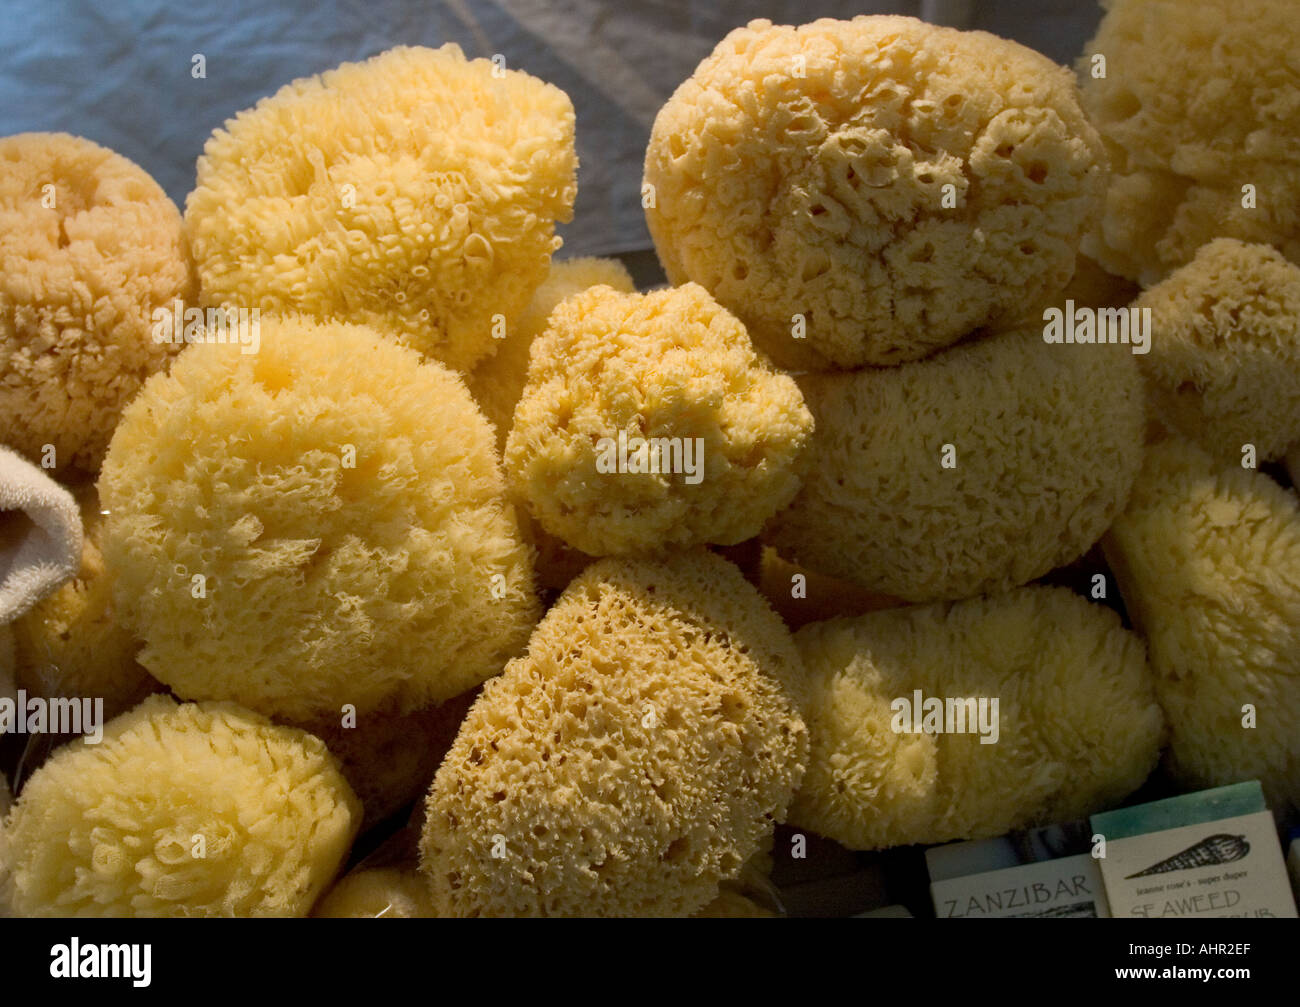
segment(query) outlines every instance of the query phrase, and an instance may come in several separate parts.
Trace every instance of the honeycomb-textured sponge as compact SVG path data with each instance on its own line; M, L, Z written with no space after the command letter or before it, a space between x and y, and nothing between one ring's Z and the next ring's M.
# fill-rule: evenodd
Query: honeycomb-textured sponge
M380 867L354 871L339 881L321 900L311 915L322 918L429 918L435 916L428 890L427 878L414 869Z
M0 441L32 459L44 462L44 445L53 445L55 469L97 471L122 409L149 375L162 369L179 344L154 341L152 312L195 297L196 285L180 213L153 179L132 161L88 140L64 134L30 133L0 138Z
M1218 236L1277 246L1290 260L1300 262L1300 206L1293 197L1300 185L1300 64L1293 56L1300 43L1300 26L1292 0L1101 0L1107 12L1078 64L1085 110L1103 137L1113 172L1098 225L1085 239L1083 248L1109 270L1150 286L1191 259L1199 248ZM1105 56L1105 76L1093 76L1097 56Z
M646 210L651 235L670 282L698 281L747 324L756 345L783 365L811 369L893 363L922 357L982 326L1017 316L1024 305L1065 286L1072 274L1078 240L1103 195L1106 171L1101 141L1084 116L1072 75L1032 50L983 32L962 32L899 16L862 16L846 21L824 19L796 28L757 20L730 33L675 92L656 117L645 159L645 181L654 187L654 205Z
M1142 457L1145 409L1140 374L1127 345L1045 344L1040 325L1016 329L957 346L924 361L846 374L808 375L800 383L818 424L803 463L803 487L792 505L776 517L765 535L787 560L881 593L916 602L960 598L1021 585L1079 557L1099 538L1123 506Z
M196 188L187 199L186 216L205 301L364 323L463 372L494 351L494 316L514 318L546 275L551 253L560 246L553 224L570 219L576 190L573 107L563 91L515 69L498 72L490 59L467 60L455 44L436 49L399 46L362 63L347 63L318 76L294 81L213 132L198 163Z
M772 369L753 349L744 326L696 284L645 294L626 294L600 285L566 299L551 314L547 330L533 342L527 385L517 407L505 454L507 477L543 528L589 555L626 554L701 543L734 544L754 536L770 516L792 499L799 485L793 466L812 430L812 418L793 379Z
M802 669L788 631L732 565L706 551L688 551L664 560L602 560L579 575L535 630L526 653L485 686L431 787L420 853L440 916L688 916L717 897L719 882L736 877L781 818L806 764L807 736L801 717Z
M135 659L140 646L131 632L119 624L113 600L113 581L99 546L105 517L92 483L79 486L74 491L81 512L84 534L80 568L76 576L55 590L12 624L17 681L29 695L102 698L107 718L125 712L157 687L157 683Z
M178 704L166 696L155 696L107 724L98 746L78 740L60 749L28 779L6 823L10 873L5 886L14 913L25 916L305 916L347 856L361 809L322 742L303 732L277 726L231 703Z
M506 501L492 433L458 375L364 327L292 317L262 319L260 352L246 355L236 344L197 343L177 358L169 374L151 380L127 410L110 448L98 486L108 516L100 545L113 572L119 617L144 642L139 661L184 699L230 699L263 713L301 720L341 713L342 704L407 713L469 690L521 650L540 612L532 586L531 560Z
M1134 624L1147 637L1158 697L1172 727L1168 761L1176 776L1190 787L1211 787L1259 779L1272 808L1281 812L1286 804L1300 809L1300 561L1300 501L1263 474L1218 461L1186 440L1172 438L1150 446L1129 504L1105 537L1106 554ZM1255 724L1247 727L1247 703L1253 708Z
M1123 628L1118 615L1063 588L1031 586L984 598L896 609L808 625L794 636L806 666L811 694L806 713L811 741L810 766L790 811L790 822L859 850L1003 835L1012 829L1082 817L1111 806L1139 786L1157 762L1164 729L1141 639ZM893 702L902 698L915 706L916 689L924 700L998 699L997 741L982 745L980 731L962 733L894 731L908 726Z
M1280 458L1292 443L1300 442L1300 269L1271 247L1222 238L1201 247L1191 261L1139 296L1134 306L1151 309L1152 333L1151 353L1140 358L1153 414L1223 460L1241 461L1243 444L1254 444L1259 461Z

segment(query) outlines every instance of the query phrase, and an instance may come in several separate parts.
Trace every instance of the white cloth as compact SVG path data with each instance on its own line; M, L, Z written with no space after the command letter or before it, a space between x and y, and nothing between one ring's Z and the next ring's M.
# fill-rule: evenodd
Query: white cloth
M79 509L73 495L37 467L8 448L0 447L0 626L19 617L79 570L83 539L83 532Z

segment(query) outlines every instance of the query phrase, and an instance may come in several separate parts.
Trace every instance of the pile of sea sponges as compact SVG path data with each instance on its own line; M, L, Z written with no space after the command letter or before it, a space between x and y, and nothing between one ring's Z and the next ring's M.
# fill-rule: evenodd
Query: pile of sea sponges
M401 48L286 86L213 133L182 219L138 168L83 140L28 135L1 141L0 435L32 458L99 474L79 489L87 535L81 573L0 634L0 701L20 686L42 703L103 699L113 720L69 743L24 747L15 801L0 830L0 908L22 915L755 916L780 912L778 826L855 852L983 837L1114 808L1148 780L1172 789L1259 779L1279 813L1300 806L1300 499L1276 482L1300 457L1300 286L1291 209L1210 215L1244 184L1276 196L1295 174L1286 108L1250 100L1231 121L1237 147L1206 142L1241 83L1190 57L1228 13L1213 2L1182 23L1167 5L1115 0L1078 77L1014 42L888 16L785 27L758 20L729 34L663 107L649 137L642 199L669 288L639 291L616 260L550 261L575 196L574 110L558 88L456 49ZM1287 77L1290 28L1269 0L1245 0L1242 23L1271 29L1269 74ZM1140 70L1128 50L1140 37L1164 40ZM349 857L362 829L388 853Z

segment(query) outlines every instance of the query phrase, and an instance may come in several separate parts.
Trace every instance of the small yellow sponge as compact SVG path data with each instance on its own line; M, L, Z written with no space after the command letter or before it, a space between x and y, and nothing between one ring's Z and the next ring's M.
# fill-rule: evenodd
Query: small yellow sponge
M358 869L340 880L319 902L312 915L321 918L429 918L435 916L425 877L414 869L388 868Z
M458 375L363 327L292 317L262 319L259 353L245 354L236 344L198 343L179 356L169 374L152 379L125 413L104 466L99 489L108 517L101 541L121 618L145 642L139 661L184 699L233 699L262 713L300 720L342 713L343 704L405 713L459 694L495 674L521 649L541 612L532 585L531 559L506 500L492 433Z
M1135 626L1148 638L1158 697L1171 725L1170 766L1190 787L1212 787L1258 778L1272 807L1281 812L1286 804L1300 809L1300 572L1300 500L1264 475L1215 460L1189 442L1174 437L1150 447L1127 509L1105 538L1106 553Z
M1140 638L1122 628L1118 615L1063 588L1032 586L985 598L892 610L809 625L795 635L812 687L807 716L812 748L809 767L790 813L790 822L859 850L1002 835L1012 829L1084 816L1111 806L1141 784L1158 760L1164 727ZM963 711L967 733L946 733L959 726L956 701L948 723L949 700L998 701L996 722L988 702L982 722L972 702ZM929 700L943 702L943 714L931 725L924 720ZM996 723L996 742L983 744L981 730Z
M1085 109L1106 143L1113 174L1098 225L1086 239L1083 248L1109 270L1149 286L1192 259L1199 248L1218 236L1275 245L1291 260L1300 262L1300 133L1300 23L1292 0L1101 0L1106 13L1078 65Z
M1076 83L1067 71L1024 46L981 32L962 32L899 16L861 16L845 21L823 19L795 28L757 20L730 33L675 92L655 120L645 160L649 229L670 282L698 281L748 325L756 345L783 365L816 369L895 363L925 356L981 327L1015 318L1024 306L1065 287L1072 274L1078 240L1104 193L1106 166L1101 140L1082 112Z
M665 560L602 560L579 575L535 630L527 653L484 687L430 789L420 855L439 914L457 916L686 916L716 899L721 881L737 877L782 817L807 760L807 736L801 717L802 668L788 632L735 567L707 551L689 551Z
M527 500L541 527L591 556L625 554L706 543L734 544L754 536L770 516L791 500L800 485L793 466L813 427L795 380L774 370L753 350L744 326L694 283L682 287L644 294L624 294L606 286L593 287L564 301L551 314L547 329L533 344L528 378L507 443L505 461L512 487Z
M149 375L163 368L178 345L153 339L153 311L194 297L197 286L179 212L152 178L132 161L88 140L64 134L28 133L0 139L0 441L34 460L46 463L45 445L52 445L54 468L96 472L123 408Z
M464 372L494 350L493 317L514 318L546 275L551 254L560 245L553 224L569 219L576 193L573 107L563 91L517 70L499 71L489 59L467 60L456 44L436 49L400 46L360 63L346 63L319 76L296 80L215 130L198 162L196 187L187 200L186 217L205 302L363 323Z
M1240 462L1244 444L1254 444L1258 460L1275 460L1300 439L1300 269L1271 247L1222 238L1203 246L1191 261L1139 296L1134 306L1152 310L1152 349L1141 361L1154 414L1220 458Z
M230 703L178 704L168 697L155 696L108 724L98 746L79 740L59 749L26 783L5 825L9 872L5 892L15 914L27 916L305 916L347 856L360 819L360 807L322 742L303 732L277 726Z
M818 425L804 460L804 486L792 505L775 517L765 537L789 561L887 595L914 602L961 598L1024 584L1080 557L1101 535L1122 508L1142 458L1144 407L1140 375L1128 345L1045 344L1041 323L962 344L925 360L845 374L807 375L800 383Z

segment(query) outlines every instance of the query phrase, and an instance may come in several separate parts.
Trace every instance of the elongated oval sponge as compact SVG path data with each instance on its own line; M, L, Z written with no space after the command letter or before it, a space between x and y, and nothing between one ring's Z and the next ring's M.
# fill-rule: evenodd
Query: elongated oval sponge
M1172 727L1168 761L1175 774L1191 787L1212 787L1258 778L1272 807L1280 811L1286 803L1300 809L1300 558L1300 501L1266 476L1231 463L1218 462L1190 443L1174 437L1150 447L1126 511L1117 519L1103 543L1134 625L1148 638L1158 697Z
M791 500L800 485L793 466L811 431L812 420L794 380L772 369L752 348L744 326L695 283L646 294L624 294L605 286L593 287L562 302L551 314L547 330L533 342L528 378L506 446L505 465L513 488L526 499L542 528L590 555L626 554L707 543L734 544L754 536L770 516Z
M730 33L676 91L656 117L646 157L645 178L655 196L646 218L663 266L671 282L697 281L746 323L757 346L783 365L817 369L893 363L923 357L980 327L1016 317L1026 305L1064 287L1073 273L1076 245L1102 194L1106 170L1101 142L1082 112L1071 74L1030 49L982 32L965 33L898 16L861 16L848 21L824 19L796 28L758 20Z
M318 76L294 81L213 132L199 161L196 187L187 200L186 215L205 302L365 323L463 372L494 351L494 315L508 320L520 312L547 272L550 255L560 245L553 224L570 219L576 193L573 107L563 91L517 70L500 71L487 59L467 60L454 43L436 49L399 46L361 63L347 63Z
M101 547L114 575L120 618L144 641L139 661L184 699L231 699L261 712L302 721L341 713L341 705L408 712L466 691L502 668L523 646L540 612L532 586L531 560L506 501L490 430L458 375L363 327L290 318L262 320L259 353L247 354L234 344L198 343L178 358L170 374L152 379L128 409L113 440L98 487L108 516Z
M1026 327L967 343L923 361L847 374L806 376L800 383L818 425L803 463L804 485L794 503L775 518L765 535L788 560L883 594L914 602L960 598L1023 584L1081 556L1101 535L1125 502L1142 456L1144 413L1140 375L1127 346L1044 343L1041 327Z
M1294 196L1300 181L1300 67L1293 55L1300 45L1300 26L1291 0L1101 0L1107 11L1079 63L1084 107L1104 139L1113 173L1097 227L1085 238L1084 249L1110 271L1150 286L1193 258L1198 249L1218 236L1275 245L1291 260L1300 262L1300 206Z
M1241 461L1244 444L1254 444L1258 460L1279 459L1292 443L1300 442L1300 269L1271 247L1223 238L1202 247L1190 262L1142 294L1133 306L1151 311L1152 331L1151 352L1140 359L1155 415L1223 460Z
M0 442L45 465L45 445L52 445L54 468L96 472L123 408L148 376L164 367L178 345L153 339L153 311L195 296L196 284L180 214L154 180L132 161L90 141L65 134L30 133L0 138Z
M883 611L807 625L794 636L809 675L810 766L790 811L790 822L860 850L1002 835L1012 829L1084 816L1113 805L1141 784L1157 762L1164 729L1141 639L1123 628L1117 615L1062 588L1030 586L992 597ZM943 713L927 724L930 701L939 701Z
M782 816L805 766L807 737L799 711L803 672L788 632L736 568L709 552L691 551L663 560L605 560L592 565L573 582L533 633L527 653L485 686L431 787L420 855L440 916L687 916L715 899L720 881L736 877Z
M156 695L107 725L99 745L76 741L58 750L25 784L6 824L10 874L5 887L15 914L27 916L305 916L343 863L360 820L360 808L323 743L304 732L277 726L230 703L181 704Z

